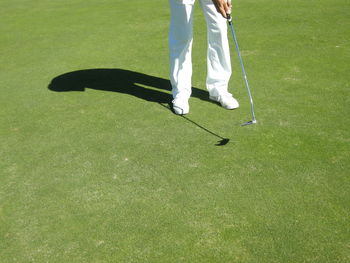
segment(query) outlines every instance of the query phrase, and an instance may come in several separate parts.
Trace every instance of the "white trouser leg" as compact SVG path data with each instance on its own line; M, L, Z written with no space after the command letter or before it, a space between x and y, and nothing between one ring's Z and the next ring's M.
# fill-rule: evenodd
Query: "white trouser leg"
M227 21L217 12L215 7L211 0L199 0L206 20L207 26L208 47L207 58L207 78L206 82L207 88L211 96L217 96L225 94L228 92L228 84L231 74L231 66L229 44L227 34Z
M193 32L193 8L195 0L169 0L171 15L169 37L170 70L170 79L172 87L172 94L174 98L179 97L187 99L191 96L191 91L192 63L191 59Z

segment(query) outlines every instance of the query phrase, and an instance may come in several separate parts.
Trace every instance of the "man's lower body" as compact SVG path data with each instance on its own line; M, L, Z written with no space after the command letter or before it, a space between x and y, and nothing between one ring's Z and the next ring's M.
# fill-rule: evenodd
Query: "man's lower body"
M174 99L173 106L175 113L180 114L186 114L189 110L188 100L191 96L192 60L193 22L193 12L195 0L169 0L171 12L171 16L169 38L170 66L170 77L172 88L172 94ZM210 99L218 102L224 107L228 109L233 109L239 106L237 102L228 91L228 84L231 74L231 67L229 45L227 37L227 21L217 12L215 7L211 0L199 0L207 25L208 50L207 53L207 73L206 86L209 93Z

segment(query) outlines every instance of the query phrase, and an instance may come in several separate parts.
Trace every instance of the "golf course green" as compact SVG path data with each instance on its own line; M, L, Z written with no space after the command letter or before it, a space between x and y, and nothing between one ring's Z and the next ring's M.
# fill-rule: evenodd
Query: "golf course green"
M190 114L183 116L176 115L170 110L171 94L169 81L168 36L170 11L167 0L1 0L0 7L0 263L29 262L80 262L221 263L350 262L350 73L350 5L348 0L245 0L233 2L233 20L254 101L257 124L241 127L243 123L251 120L250 103L232 37L229 32L233 72L229 89L240 102L240 108L229 111L210 101L205 86L207 37L205 21L199 4L196 0L193 51L193 95L190 100Z

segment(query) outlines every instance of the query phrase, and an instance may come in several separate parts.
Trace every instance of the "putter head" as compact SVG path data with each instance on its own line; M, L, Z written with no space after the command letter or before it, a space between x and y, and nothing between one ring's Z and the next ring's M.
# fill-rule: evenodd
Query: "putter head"
M257 122L255 119L250 121L249 121L242 124L241 125L241 126L245 126L253 124L256 124Z
M231 139L225 138L221 139L223 140L218 141L218 143L214 145L219 146L223 146L227 144L230 140Z

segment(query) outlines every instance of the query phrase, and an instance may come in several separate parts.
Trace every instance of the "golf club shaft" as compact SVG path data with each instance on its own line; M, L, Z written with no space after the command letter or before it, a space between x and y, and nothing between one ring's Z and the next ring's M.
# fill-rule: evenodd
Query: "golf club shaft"
M251 93L249 86L249 85L246 72L244 66L238 43L235 32L232 20L231 11L227 14L227 18L234 41L240 64L244 77L245 83L248 93L250 101L251 106L252 122L256 124L256 120L255 116L253 99ZM231 2L232 1L228 0L229 5Z

